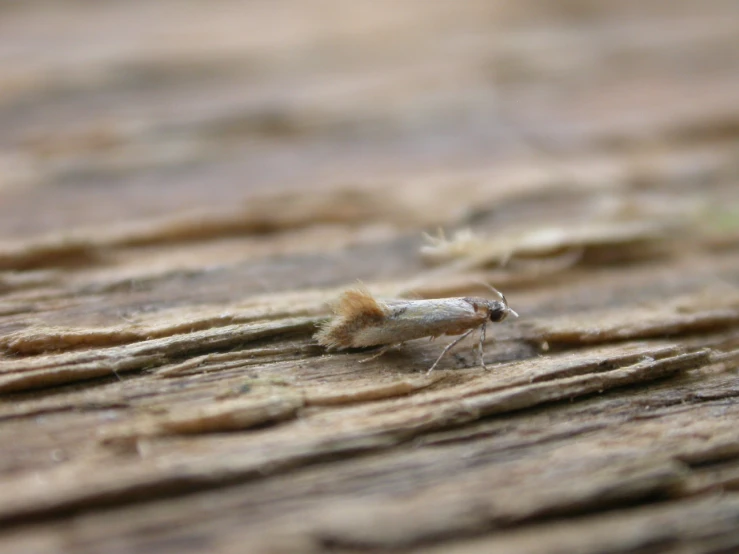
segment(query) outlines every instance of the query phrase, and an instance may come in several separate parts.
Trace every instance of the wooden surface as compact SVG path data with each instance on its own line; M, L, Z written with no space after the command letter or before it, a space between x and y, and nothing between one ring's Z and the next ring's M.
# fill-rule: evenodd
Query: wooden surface
M739 547L739 13L733 1L533 1L494 3L480 0L74 1L61 3L38 0L0 4L0 552L296 552L581 553L732 552ZM366 351L326 355L312 337L331 300L359 279L379 297L487 295L480 281L497 285L522 317L489 326L485 371L477 367L473 340L462 343L429 376L425 372L448 340L416 341L365 364Z

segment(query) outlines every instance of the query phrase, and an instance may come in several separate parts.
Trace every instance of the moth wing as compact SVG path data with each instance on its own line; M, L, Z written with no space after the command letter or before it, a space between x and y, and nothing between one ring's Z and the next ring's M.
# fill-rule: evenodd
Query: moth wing
M452 335L457 334L478 326L486 322L487 317L485 313L477 311L474 306L462 298L441 299L399 302L388 303L390 313L386 327L391 328L401 341L430 336Z
M474 306L464 299L460 298L449 298L447 299L397 301L386 302L391 311L390 316L400 318L408 321L431 322L443 322L466 321L475 322L481 320L481 314L475 310ZM486 319L483 314L482 319Z

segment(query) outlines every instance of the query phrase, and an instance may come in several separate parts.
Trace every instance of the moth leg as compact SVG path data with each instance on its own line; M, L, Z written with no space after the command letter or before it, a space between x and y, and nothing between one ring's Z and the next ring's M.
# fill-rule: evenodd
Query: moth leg
M462 340L471 334L475 329L473 328L463 334L445 347L442 352L434 363L431 367L427 372L427 375L431 373L439 362L447 352L454 346Z
M389 350L394 347L398 345L394 344L391 344L382 348L376 353L369 357L358 361L360 362L358 363L365 363L381 356L384 354Z
M485 322L481 327L479 343L479 350L480 364L483 369L487 369L484 361L484 357L483 344L485 340L486 334L486 329L487 325Z

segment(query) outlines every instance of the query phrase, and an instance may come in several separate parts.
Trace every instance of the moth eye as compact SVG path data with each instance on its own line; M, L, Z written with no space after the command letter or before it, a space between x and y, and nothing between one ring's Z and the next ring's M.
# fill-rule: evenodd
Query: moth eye
M507 317L508 313L506 310L500 309L491 310L489 318L493 322L501 322Z

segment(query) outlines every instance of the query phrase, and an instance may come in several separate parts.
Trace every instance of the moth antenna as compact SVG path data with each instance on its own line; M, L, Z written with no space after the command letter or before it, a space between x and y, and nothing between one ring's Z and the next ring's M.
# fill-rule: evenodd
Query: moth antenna
M500 297L508 312L518 319L519 315L516 311L509 307L507 300L502 292L501 292L490 284L480 280L475 281L487 288Z
M516 311L509 307L507 300L504 295L504 294L500 292L495 289L492 290L495 290L499 294L503 303L510 314L511 314L518 319L519 315Z
M477 283L487 288L495 294L500 297L506 306L508 305L506 300L503 294L497 289L488 283L484 281L480 280L476 280Z

